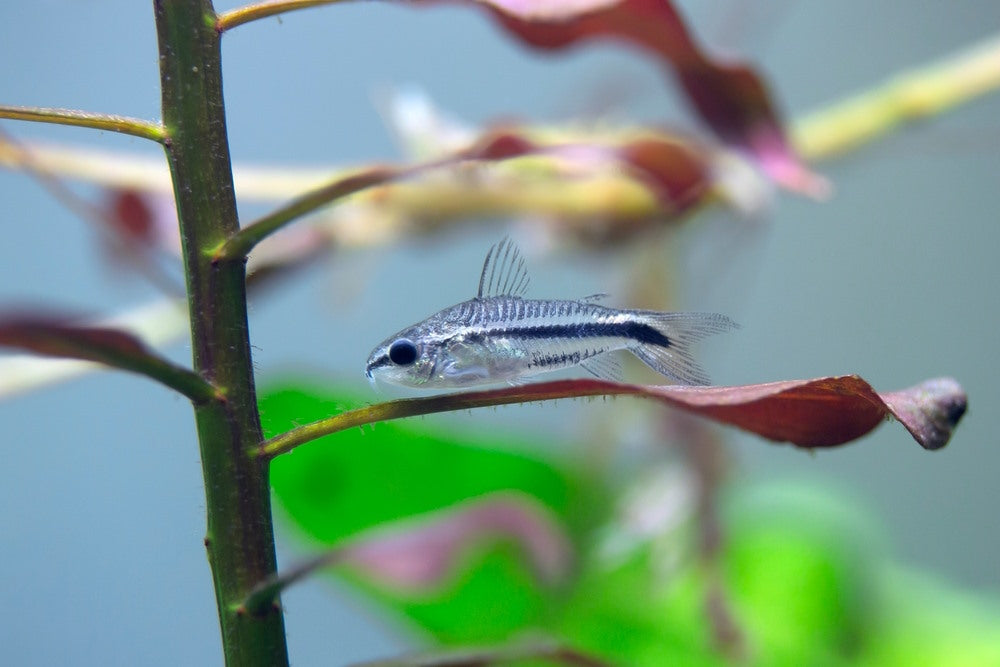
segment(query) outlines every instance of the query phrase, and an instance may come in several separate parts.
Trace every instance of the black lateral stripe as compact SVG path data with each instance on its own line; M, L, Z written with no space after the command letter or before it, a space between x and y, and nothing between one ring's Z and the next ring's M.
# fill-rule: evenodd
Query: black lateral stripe
M631 339L640 343L666 347L671 345L669 338L651 325L640 322L586 322L577 324L558 324L508 327L491 329L483 334L487 337L500 336L515 338L538 339L551 338L578 338L619 337Z

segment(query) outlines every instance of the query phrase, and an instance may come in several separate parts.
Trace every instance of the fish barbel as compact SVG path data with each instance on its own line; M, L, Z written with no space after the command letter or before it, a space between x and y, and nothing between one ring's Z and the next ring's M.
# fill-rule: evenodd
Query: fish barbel
M483 264L477 297L445 309L387 338L371 353L366 366L367 378L406 386L431 389L464 387L500 383L518 384L535 375L579 365L598 378L620 379L620 369L610 352L627 350L655 371L681 384L702 385L710 383L707 376L691 355L691 344L709 335L728 331L738 326L727 316L714 313L687 313L611 308L595 303L603 294L576 300L523 299L529 280L524 261L515 245L507 238L491 248Z

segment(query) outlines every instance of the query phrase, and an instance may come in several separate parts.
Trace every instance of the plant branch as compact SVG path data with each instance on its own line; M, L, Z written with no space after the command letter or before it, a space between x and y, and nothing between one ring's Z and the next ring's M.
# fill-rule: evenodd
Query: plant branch
M270 459L323 436L358 426L419 415L563 398L632 395L650 399L751 432L771 440L810 448L840 445L865 435L889 417L898 419L925 450L943 448L966 409L966 396L960 385L951 378L934 379L897 392L878 393L859 376L850 375L739 386L648 386L587 379L553 381L496 389L395 400L347 411L285 432L262 443L255 452L259 458Z
M61 358L46 358L31 354L19 354L0 356L0 399L83 374L93 370L102 370L104 366L95 362ZM187 310L175 299L162 299L94 323L95 327L114 328L132 335L148 348L157 348L178 339L187 326Z
M945 112L961 104L967 104L1000 88L1000 37L970 46L958 53L903 72L856 95L800 117L793 124L791 133L797 150L810 161L823 162L882 138L907 122ZM568 216L583 209L590 217L615 216L602 201L622 202L619 208L631 215L657 215L657 201L636 184L625 190L619 183L613 190L610 178L578 187L572 179L552 179L542 182L538 190L519 197L517 192L476 192L480 210L517 214L533 204L546 214ZM132 155L27 143L34 164L48 172L105 186L163 190L167 179L160 166ZM237 166L236 174L241 200L278 201L301 195L303 191L322 186L331 171L354 172L365 168L334 166L326 168L263 169ZM398 185L380 193L388 205L415 219L436 214L444 202L461 195L463 187L438 179L428 182ZM593 134L534 127L525 132L555 135L562 141L586 144L594 139ZM0 165L16 168L23 164L22 152L0 140ZM449 206L449 211L456 206L474 213L474 202ZM524 166L524 171L534 170L536 165ZM511 171L519 171L517 163Z
M803 117L792 126L793 144L803 157L813 161L830 159L875 141L906 123L940 114L954 107L968 102L1000 88L1000 35L987 40L939 61L902 73L869 90Z
M272 0L242 7L219 14L216 20L216 30L221 33L240 25L295 10L315 7L345 1L343 0Z
M158 382L188 397L198 405L219 398L217 390L196 373L175 364L149 350L139 339L119 329L73 325L60 318L41 315L0 314L0 345L28 350L40 355L96 362L106 366L136 373Z
M163 120L172 138L165 146L173 183L185 268L195 370L216 384L227 399L196 406L195 412L206 494L207 528L205 542L214 583L226 665L271 667L288 664L282 611L277 606L260 615L240 615L236 607L257 584L276 573L276 564L267 463L251 455L251 450L262 439L249 341L244 261L212 261L211 252L237 231L238 223L222 91L221 47L211 0L154 0L160 59Z
M326 551L295 566L283 572L275 574L256 586L239 606L238 611L245 614L258 614L266 613L268 609L276 605L282 592L289 587L320 569L337 564L342 558L344 554L343 549L335 548Z
M381 184L401 178L415 171L416 167L410 168L373 167L359 172L335 179L327 185L299 197L284 206L243 228L227 240L215 253L214 260L240 260L246 257L253 248L267 237L294 220L336 200L375 185Z
M545 400L549 398L565 398L636 393L639 388L602 381L581 380L577 381L559 381L483 391L457 393L395 400L346 411L291 430L266 441L257 450L258 455L269 459L288 452L298 446L327 435L351 428L378 422L436 413Z
M83 127L100 130L112 131L151 140L162 144L168 141L168 134L162 124L122 116L65 109L0 105L0 118Z

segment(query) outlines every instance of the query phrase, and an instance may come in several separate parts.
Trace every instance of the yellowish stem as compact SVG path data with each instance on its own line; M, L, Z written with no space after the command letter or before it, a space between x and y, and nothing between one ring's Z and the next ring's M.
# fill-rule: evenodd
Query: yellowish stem
M833 158L876 140L903 124L939 114L1000 88L1000 35L988 40L942 61L899 75L871 90L805 116L793 124L792 133L794 146L806 161L814 162Z
M74 126L117 132L162 143L167 139L167 133L162 124L122 116L63 109L35 107L23 107L0 105L0 118Z
M242 7L219 14L216 21L216 28L220 33L252 21L274 16L294 10L315 7L343 1L344 0L272 0Z

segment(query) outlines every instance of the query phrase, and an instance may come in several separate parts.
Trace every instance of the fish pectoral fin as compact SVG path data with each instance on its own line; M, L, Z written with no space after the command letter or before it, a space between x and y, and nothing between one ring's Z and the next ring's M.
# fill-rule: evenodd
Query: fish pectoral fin
M459 384L469 384L488 381L490 378L489 370L485 367L480 365L472 366L462 366L457 363L453 362L445 365L443 373L445 377Z

